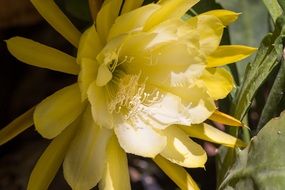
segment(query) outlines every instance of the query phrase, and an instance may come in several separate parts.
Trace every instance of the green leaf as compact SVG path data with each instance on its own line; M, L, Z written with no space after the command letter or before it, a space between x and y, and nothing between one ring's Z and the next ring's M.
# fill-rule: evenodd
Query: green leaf
M267 8L273 20L275 21L282 13L283 12L282 9L279 4L277 0L262 0L265 5Z
M257 133L271 118L275 117L280 114L279 109L283 96L284 98L285 86L285 64L284 57L283 57L281 62L279 70L274 82L274 83L271 89L265 105L262 111L262 115L261 113L259 124L258 122Z
M264 82L272 71L278 64L281 60L283 48L283 38L282 34L283 30L283 26L285 22L281 16L277 23L276 28L273 34L268 34L263 40L255 58L254 62L248 65L246 71L244 78L244 81L234 101L234 104L232 108L232 112L236 118L242 120L249 108L254 97L254 96L259 88Z
M233 167L229 170L226 177L218 189L220 190L227 189L244 189L249 190L272 189L285 189L285 152L283 151L283 147L285 143L285 112L283 112L279 118L275 118L268 122L265 127L261 130L257 136L253 138L249 146L245 149L241 151L237 151L237 157Z

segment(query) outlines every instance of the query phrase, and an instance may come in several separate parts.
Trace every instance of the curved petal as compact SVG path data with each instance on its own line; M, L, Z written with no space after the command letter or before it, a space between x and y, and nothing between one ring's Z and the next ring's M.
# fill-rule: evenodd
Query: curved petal
M149 30L160 23L167 20L171 18L181 18L192 6L196 4L199 0L168 0L166 1L162 1L160 2L161 6L161 8L156 11L151 15L147 21L144 26L143 31L147 31Z
M37 162L30 176L27 189L30 190L48 189L49 184L50 184L55 176L61 165L63 161L69 146L70 142L74 135L78 122L76 121L72 124L53 140L49 145L40 158Z
M76 28L64 14L59 8L53 0L31 0L32 3L48 23L53 27L65 38L72 44L76 47L78 47L79 41L81 34Z
M224 98L230 93L234 86L234 82L232 77L230 73L226 70L222 68L209 68L205 69L203 74L200 78L203 82L207 88L207 90L210 96L215 99L215 100Z
M177 165L169 161L158 155L155 159L153 159L156 164L163 170L165 174L169 176L177 185L180 189L185 190L199 190L199 188L198 186L192 178L183 167Z
M96 60L96 58L99 53L103 47L102 43L99 37L94 25L93 25L83 33L82 37L81 35L79 46L77 54L77 63L81 64L82 58L86 58L94 60Z
M99 184L99 189L102 190L131 190L130 180L128 168L128 163L126 154L123 150L118 143L118 142L115 135L114 134L108 145L107 150L106 163L106 167L102 178Z
M154 4L150 4L145 6L144 6L127 13L120 16L116 19L110 30L108 37L108 41L113 38L122 34L138 30L141 30L144 24L151 14L159 8L161 6ZM131 0L129 2L138 2L140 1L135 1Z
M182 166L185 167L193 168L200 167L204 167L204 165L207 159L207 157L206 153L201 146L193 141L187 136L185 132L181 130L178 126L172 126L165 129L164 133L167 137L167 144L165 148L160 154L164 157L172 162Z
M0 130L0 145L4 144L10 140L15 137L22 132L32 126L33 126L34 122L33 121L33 115L35 108L36 107L33 107L15 119L10 123L6 126Z
M99 35L102 42L106 42L107 37L109 33L109 31L116 18L119 14L120 9L122 4L122 0L105 0L100 10L97 15L96 22L96 27Z
M161 152L164 148L166 144L166 137L163 136L150 127L147 122L145 122L140 118L134 118L130 121L120 122L114 129L119 142L121 146L126 152L145 157L154 157Z
M209 15L199 15L195 17L193 17L186 21L190 24L190 25L195 26L199 34L200 46L201 50L207 55L208 55L215 51L218 47L220 43L223 34L224 26L220 20L217 17Z
M144 0L135 0L137 1L131 0L125 0L121 13L122 14L124 14L131 11L132 10L137 8L141 6L142 5Z
M209 118L216 109L216 107L214 101L212 97L210 97L205 88L197 85L195 85L191 87L175 87L167 89L170 92L178 96L182 99L182 103L185 107L185 110L184 108L185 113L183 114L187 114L190 119L192 124L197 124L202 122Z
M241 60L249 56L254 52L256 51L256 48L248 47L249 46L235 45L222 45L224 46L219 46L214 52L207 57L207 67L213 67L222 66L227 64L236 62Z
M36 129L43 137L51 139L58 135L80 115L85 105L81 101L80 96L80 92L79 88L77 84L73 84L58 91L52 95L43 100L40 104L37 105L34 114L34 121Z
M113 117L112 113L109 112L108 107L108 96L107 92L104 87L98 87L96 83L96 81L94 81L90 86L88 89L87 93L88 95L88 99L91 105L92 113L94 121L101 127L109 128L113 128L114 124Z
M81 69L78 77L78 81L81 93L81 100L84 101L87 97L87 92L89 87L92 82L96 80L96 78L98 70L98 63L95 61L91 59L85 58L83 58L81 62Z
M201 15L211 15L216 17L221 20L224 26L227 26L237 20L237 19L240 14L241 13L237 13L232 11L221 9L219 10L212 10L204 13Z
M94 187L99 181L102 177L105 166L106 148L109 140L111 136L111 130L101 128L94 123L91 113L90 108L87 108L83 116L80 124L80 128L74 139L71 143L63 164L64 176L68 183L72 189L90 189Z
M205 123L201 124L188 126L180 126L180 128L184 131L191 137L197 138L212 142L226 146L231 147L237 147L235 146L241 147L245 147L246 145L247 144L237 138L227 134Z
M39 67L43 68L47 68L53 70L76 75L79 73L79 67L76 63L75 58L71 56L53 48L46 46L35 41L20 37L14 37L6 41L8 49L12 55L21 61L28 64Z

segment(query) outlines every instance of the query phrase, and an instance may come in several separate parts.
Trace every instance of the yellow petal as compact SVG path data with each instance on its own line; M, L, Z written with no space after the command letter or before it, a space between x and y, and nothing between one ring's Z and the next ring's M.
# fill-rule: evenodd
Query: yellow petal
M181 18L192 6L196 4L199 0L169 0L161 2L161 8L154 12L149 18L145 24L144 27L143 31L147 31L166 20L172 18Z
M0 145L1 145L7 142L19 134L33 125L33 115L35 108L36 107L33 107L15 119L5 127L4 128L0 130Z
M95 61L91 59L86 58L82 58L81 65L81 70L79 74L78 81L81 93L81 100L84 101L87 97L87 92L89 87L92 82L96 80L96 78L98 70L98 63Z
M220 43L223 34L224 26L220 20L217 17L209 15L198 15L200 16L193 17L187 20L187 21L191 26L195 26L196 24L196 28L199 34L200 47L202 51L203 52L207 55L208 55L213 52L217 49Z
M98 73L96 81L96 85L99 86L104 86L111 80L113 75L112 76L112 72L109 69L107 65L103 64L101 64L98 69Z
M131 190L130 181L127 158L126 154L120 146L115 136L114 134L110 141L107 148L106 162L106 166L101 182L100 180L99 189L102 190Z
M86 58L96 60L97 55L101 50L103 47L102 43L99 37L94 25L91 26L91 27L86 30L83 34L80 39L80 42L77 54L77 63L81 64L82 58Z
M237 20L237 19L240 14L241 13L237 13L232 11L222 9L220 10L214 10L203 13L202 15L211 15L216 17L221 20L224 26L226 26L232 23Z
M129 12L132 10L137 8L141 6L142 5L144 0L134 0L136 1L132 0L125 0L121 13L122 14ZM131 16L130 18L132 18Z
M56 92L52 95L48 97L39 104L36 108L34 114L34 121L36 129L43 137L48 138L53 138L63 131L66 127L72 123L81 113L84 105L81 101L80 96L80 91L77 83L64 88Z
M90 108L87 108L85 112L79 125L80 129L71 143L63 164L64 176L66 180L73 190L87 190L93 188L98 183L102 176L105 166L106 148L109 140L111 136L111 130L106 129L98 127L94 122L91 113Z
M119 14L120 9L122 4L122 0L105 0L97 16L96 21L96 27L99 35L102 42L106 42L107 37L110 29L116 18Z
M99 87L96 85L96 81L94 81L90 86L87 92L88 98L89 101L91 105L93 118L96 123L101 127L109 128L113 128L114 126L113 115L109 112L108 107L108 96L107 91L105 91L104 87Z
M207 157L206 153L204 150L201 146L190 139L184 131L183 131L175 125L176 126L171 126L166 129L163 133L167 136L167 144L165 148L161 153L161 155L170 161L184 167L194 168L199 167L204 167L205 161L206 163Z
M115 20L115 22L111 28L109 33L108 40L108 41L117 36L128 32L139 30L141 30L144 24L149 17L154 11L158 10L160 6L155 4L151 4L144 6L127 13L122 15ZM129 0L131 1L129 2L139 2L137 1Z
M166 137L161 134L150 126L148 122L148 121L143 119L138 117L133 119L131 118L128 120L123 119L123 121L119 121L117 125L114 129L119 142L121 147L123 148L125 152L145 157L149 157L153 158L157 155L165 148L166 144Z
M217 109L209 118L210 120L223 124L231 126L243 126L243 124L238 120L231 116L221 112L220 113Z
M31 0L32 3L48 23L53 27L65 38L72 44L76 47L78 47L79 41L81 34L77 29L59 8L53 0Z
M64 159L66 153L68 149L70 142L74 135L78 122L76 121L72 124L53 140L49 145L40 158L37 162L33 170L29 179L29 181L27 189L30 190L43 190L48 189L49 184L50 184L55 176L61 165Z
M47 68L53 70L76 75L79 73L79 67L76 63L75 58L58 50L28 39L20 37L14 37L6 41L8 49L12 55L21 61L28 64L39 67L43 68Z
M224 98L230 93L233 88L234 84L233 83L233 79L230 73L226 70L222 68L208 68L204 70L204 72L200 78L204 83L210 96L215 99L215 100Z
M222 45L224 46L219 46L212 54L207 57L207 67L213 67L222 66L231 63L239 61L249 56L254 52L256 51L256 48L248 47L249 46L235 45Z
M167 175L172 179L181 190L199 190L199 188L198 186L192 178L183 167L181 167L167 160L160 156L157 156L154 160L154 161L164 172Z
M244 142L238 139L219 130L205 123L201 124L188 126L181 126L181 130L182 129L191 137L197 138L223 145L230 147L240 146L241 147L245 147L246 145Z

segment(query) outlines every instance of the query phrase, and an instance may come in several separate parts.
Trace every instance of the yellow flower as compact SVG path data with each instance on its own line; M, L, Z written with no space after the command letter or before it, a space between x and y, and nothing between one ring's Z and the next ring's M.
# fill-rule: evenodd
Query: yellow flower
M211 11L183 21L182 16L199 0L161 0L156 4L141 5L143 1L126 0L122 6L122 0L105 0L97 15L95 23L82 34L75 28L52 0L32 0L33 4L47 21L72 44L79 49L76 58L54 49L25 38L15 37L7 40L8 49L14 56L25 63L71 74L78 75L78 83L61 89L15 120L0 132L0 144L3 144L34 123L37 131L44 137L53 140L41 157L35 167L29 180L28 189L47 189L62 162L65 179L72 188L80 190L90 189L100 182L100 189L111 190L109 189L125 190L130 189L126 153L152 158L181 189L198 189L198 187L183 167L204 167L207 157L202 147L190 139L189 136L221 144L231 147L245 145L242 141L224 133L203 122L208 119L235 126L241 126L240 122L229 116L217 111L214 101L225 97L233 89L233 81L229 72L219 66L238 61L250 55L256 49L244 46L219 46L225 26L236 20L238 14L225 10Z

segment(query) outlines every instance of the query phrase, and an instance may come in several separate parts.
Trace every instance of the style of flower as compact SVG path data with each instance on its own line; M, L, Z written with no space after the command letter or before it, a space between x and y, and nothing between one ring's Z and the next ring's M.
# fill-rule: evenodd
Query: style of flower
M234 126L242 126L239 121L218 111L214 101L226 97L233 87L233 80L229 72L220 66L241 60L249 55L256 49L238 45L220 45L224 27L236 20L239 14L225 10L215 10L190 18L181 17L199 0L163 0L142 6L143 0L105 0L101 6L98 1L94 1L93 12L95 23L82 34L77 30L52 0L33 0L31 1L43 17L64 37L78 49L76 58L52 48L22 37L15 37L7 40L8 49L16 58L28 64L78 76L78 83L65 87L47 98L0 131L0 144L4 143L34 124L37 131L45 138L53 139L37 163L29 180L28 189L47 189L62 163L65 178L72 189L79 190L91 189L99 183L100 189L111 190L111 189L126 190L130 188L126 153L152 158L163 171L182 189L198 189L197 185L183 167L193 168L203 167L207 159L206 153L201 146L188 137L194 137L231 147L244 146L243 142L205 123L207 119Z

